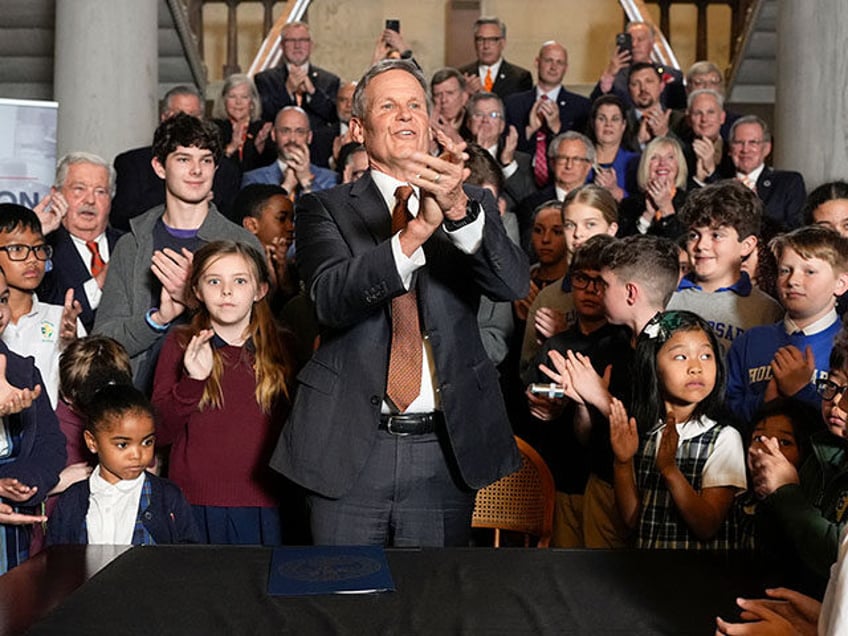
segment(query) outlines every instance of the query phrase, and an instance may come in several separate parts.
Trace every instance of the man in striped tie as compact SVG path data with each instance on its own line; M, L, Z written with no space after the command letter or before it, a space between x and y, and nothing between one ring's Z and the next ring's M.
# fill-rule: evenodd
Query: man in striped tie
M532 76L528 70L508 62L502 57L506 42L506 25L497 17L481 17L474 23L474 42L478 60L459 69L466 77L468 93L473 94L480 91L493 92L503 99L512 94L531 89L533 85Z

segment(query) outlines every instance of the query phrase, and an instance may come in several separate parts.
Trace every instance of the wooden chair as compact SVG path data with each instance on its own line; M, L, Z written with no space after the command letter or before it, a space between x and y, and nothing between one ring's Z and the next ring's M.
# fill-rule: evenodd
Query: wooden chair
M555 487L552 475L541 456L521 438L514 437L521 455L521 466L517 471L478 491L472 518L472 528L494 528L494 547L500 547L500 531L511 531L524 534L525 547L530 547L530 536L538 537L537 547L549 547L552 531L555 496Z

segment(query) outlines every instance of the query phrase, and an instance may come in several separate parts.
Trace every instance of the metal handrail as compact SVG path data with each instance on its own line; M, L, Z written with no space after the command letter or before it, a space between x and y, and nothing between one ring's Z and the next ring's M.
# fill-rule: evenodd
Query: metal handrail
M203 95L207 82L207 68L200 54L197 37L190 28L186 4L181 0L166 0L166 4L172 16L177 34L181 43L195 84Z
M285 24L295 21L301 20L309 6L311 0L296 0L287 16L282 14L275 23L263 41L247 73L251 77L260 72L278 64L282 55L280 36Z
M653 30L656 35L653 50L654 56L664 65L680 70L680 65L670 45L662 32L654 23L641 0L620 0L620 4L622 8L627 16L629 21L639 21L644 22L652 26Z

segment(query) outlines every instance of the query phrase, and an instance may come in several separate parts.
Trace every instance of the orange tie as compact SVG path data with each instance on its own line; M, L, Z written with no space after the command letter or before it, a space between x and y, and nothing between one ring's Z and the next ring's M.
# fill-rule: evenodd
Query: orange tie
M420 393L423 351L416 292L412 290L392 299L391 309L392 321L392 334L386 396L397 409L402 414ZM413 191L410 186L400 186L395 191L396 202L392 215L392 232L395 233L406 227L409 217L407 202Z
M102 259L99 251L99 247L97 241L90 240L85 243L91 254L90 269L93 277L97 277L105 268L105 263Z
M303 97L302 93L299 92L295 94L295 97L296 103L298 107L302 107Z
M487 71L484 81L484 87L487 92L491 92L493 87L493 81L491 73L491 67Z

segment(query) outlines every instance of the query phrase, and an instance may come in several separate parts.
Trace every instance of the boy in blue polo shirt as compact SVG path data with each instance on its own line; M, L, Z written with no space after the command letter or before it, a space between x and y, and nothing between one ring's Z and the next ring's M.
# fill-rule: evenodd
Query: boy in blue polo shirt
M762 203L754 193L737 181L726 181L692 192L680 213L681 220L688 231L686 247L692 266L691 272L683 278L666 309L688 310L698 314L712 326L724 350L728 349L736 337L753 327L778 321L784 312L779 303L771 297L753 286L747 274L741 270L742 260L756 250L762 215Z
M820 408L820 399L816 393L815 380L827 377L827 365L834 339L841 325L835 309L836 299L848 290L848 239L825 227L808 226L774 238L770 246L778 261L778 294L786 313L782 321L748 330L733 342L728 354L728 375L727 402L732 411L745 422L749 422L753 414L763 402L779 397L796 398Z

